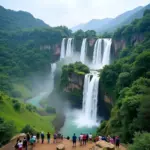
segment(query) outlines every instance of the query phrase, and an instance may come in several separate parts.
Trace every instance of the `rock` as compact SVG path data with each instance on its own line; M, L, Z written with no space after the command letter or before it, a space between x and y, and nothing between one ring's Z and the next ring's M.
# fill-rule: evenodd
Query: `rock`
M97 146L106 150L115 150L115 146L113 144L103 141L98 141L97 143L96 141L96 146Z
M19 134L18 134L11 139L11 141L16 139L20 137L21 138L22 137L26 137L26 134L25 133L21 133Z
M56 146L56 150L65 150L65 145L64 144L60 144Z

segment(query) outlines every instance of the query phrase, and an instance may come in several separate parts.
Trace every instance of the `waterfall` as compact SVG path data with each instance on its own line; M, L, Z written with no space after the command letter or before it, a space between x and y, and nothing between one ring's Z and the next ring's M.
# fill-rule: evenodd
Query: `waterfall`
M93 63L92 61L93 65L100 65L102 61L102 39L97 39L97 40L94 46L93 59Z
M80 61L83 63L85 63L86 53L86 47L87 49L86 44L87 39L85 37L82 42L81 48Z
M73 45L72 40L74 39L70 38L69 38L67 42L66 55L66 57L69 57L73 55Z
M63 38L61 45L61 50L60 59L65 58L65 42L66 38Z
M56 63L52 63L51 66L51 78L50 76L51 80L51 88L50 93L53 91L54 87L54 80L56 67Z
M83 98L83 103L82 110L86 120L88 120L92 121L93 126L95 123L96 125L97 119L97 108L98 96L99 80L98 72L94 71L89 72L91 73L85 75L84 83ZM90 79L92 75L92 79L90 81Z
M102 66L104 66L110 64L110 53L112 41L112 39L103 39L104 43L104 52L102 62Z

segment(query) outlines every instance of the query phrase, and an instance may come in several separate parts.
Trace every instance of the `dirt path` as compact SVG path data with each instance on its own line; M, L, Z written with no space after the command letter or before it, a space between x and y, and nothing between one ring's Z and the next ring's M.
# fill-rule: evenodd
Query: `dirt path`
M78 141L76 147L72 147L72 142L65 139L64 138L63 142L58 142L60 143L54 144L53 144L51 140L51 144L48 144L46 140L45 139L45 143L43 144L39 143L35 143L37 144L33 147L33 150L56 150L56 148L57 144L63 143L65 145L65 149L68 150L88 150L94 146L95 146L95 143L88 142L86 146L80 146L79 142ZM6 145L2 148L0 148L0 150L14 150L14 147L13 147L15 144L16 140L15 140L13 141L12 141ZM121 145L119 150L125 150L127 149L122 146ZM28 150L31 150L29 147Z
M88 150L94 146L95 146L95 143L88 142L86 146L80 146L79 142L78 141L76 147L72 147L72 142L65 139L66 140L62 140L64 141L59 143L63 143L65 145L65 149L68 150ZM38 143L36 145L33 149L34 150L56 150L56 148L57 144L53 144L53 143L50 144L46 143L46 140L44 144ZM119 150L125 150L127 149L122 146L120 146Z

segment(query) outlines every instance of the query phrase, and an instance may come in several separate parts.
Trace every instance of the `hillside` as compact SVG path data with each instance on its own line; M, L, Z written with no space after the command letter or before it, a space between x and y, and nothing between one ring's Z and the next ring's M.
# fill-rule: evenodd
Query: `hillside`
M142 17L144 12L146 9L150 9L150 5L148 5L144 7L140 6L132 10L126 12L117 16L118 17L112 18L98 19L94 19L90 21L87 23L75 26L76 27L71 28L73 32L74 32L80 29L84 31L91 30L95 30L99 33L110 32L116 31L114 30L124 25L130 24L134 19L140 18ZM111 23L111 27L110 25Z
M149 110L150 104L149 98L150 84L150 67L149 69L150 63L150 42L149 38L150 32L149 28L150 24L150 10L145 10L143 18L134 21L129 25L124 26L116 31L113 36L113 40L118 43L123 43L121 48L117 49L118 53L117 60L113 64L104 67L101 73L100 79L101 81L101 85L105 91L113 101L113 107L111 112L111 116L109 120L103 122L97 130L98 134L105 135L118 135L121 139L122 142L127 143L133 143L133 140L135 140L133 145L128 150L133 150L142 149L149 149L150 135L149 121L150 117L150 108Z
M107 18L103 19L93 19L90 21L84 24L81 24L76 26L70 29L74 32L81 29L84 31L91 30L99 30L97 29L101 28L109 23L112 19L110 18Z
M7 9L3 8L5 7L0 6L0 30L16 30L23 29L27 28L25 29L34 28L44 28L42 27L46 28L50 26L46 24L46 23L39 19L34 18L30 13L22 11L15 11Z

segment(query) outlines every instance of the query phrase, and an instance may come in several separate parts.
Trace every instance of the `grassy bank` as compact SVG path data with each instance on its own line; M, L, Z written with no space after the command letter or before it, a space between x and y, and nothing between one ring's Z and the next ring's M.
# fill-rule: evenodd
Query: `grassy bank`
M32 112L26 109L26 105L23 103L21 103L21 107L20 111L17 111L14 109L12 99L8 97L5 97L5 100L4 97L2 102L0 102L0 117L2 117L7 120L13 120L16 126L18 132L27 124L28 124L32 127L37 131L43 131L52 133L54 132L54 128L52 124L52 121L55 119L56 115L45 116L41 116L37 113L36 112Z

